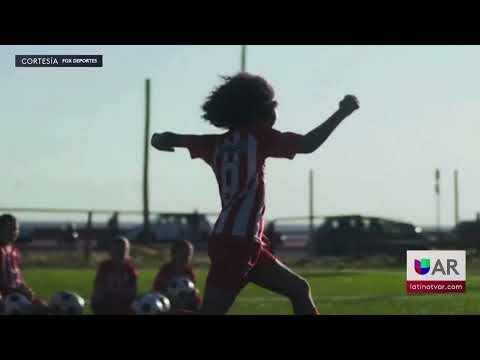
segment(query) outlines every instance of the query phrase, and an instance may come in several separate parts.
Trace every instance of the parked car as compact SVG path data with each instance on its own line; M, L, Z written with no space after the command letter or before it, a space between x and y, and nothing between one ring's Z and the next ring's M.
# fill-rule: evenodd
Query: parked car
M33 239L33 229L21 227L19 236L17 240L17 243L22 244L28 244L32 243Z
M428 240L423 236L421 228L417 227L412 224L393 221L375 217L355 216L345 216L327 217L322 225L316 230L312 246L314 253L318 255L347 256L358 256L382 254L395 255L405 255L406 250L428 250Z
M211 224L204 215L195 213L182 215L174 214L162 214L158 216L156 221L150 224L150 229L153 235L153 243L168 243L180 240L188 240L195 244L206 244L211 230ZM144 240L143 231L143 223L142 225L138 225L126 231L124 235L133 242L140 242Z
M480 249L480 221L464 221L457 224L452 231L452 236L456 245L456 247L464 249Z

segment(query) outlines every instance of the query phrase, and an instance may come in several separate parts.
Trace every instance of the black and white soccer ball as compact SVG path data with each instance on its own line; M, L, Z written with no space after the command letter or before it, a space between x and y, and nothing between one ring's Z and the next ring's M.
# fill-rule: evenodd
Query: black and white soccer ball
M187 277L179 277L171 280L167 285L166 290L166 294L175 307L181 307L186 305L194 296L196 292L196 288L194 283Z
M32 304L27 297L22 294L18 293L11 293L4 297L2 301L3 305L3 315L27 315L31 314L32 308Z
M153 292L152 294L158 297L159 299L162 303L164 307L164 312L169 312L171 309L171 303L168 297L159 292Z
M85 300L77 294L73 292L66 291L62 291L54 294L50 301L49 306L52 313L56 315L82 315L85 307Z
M160 315L165 314L170 310L164 304L164 303L158 295L157 293L150 293L143 295L139 296L132 304L132 309L136 315Z

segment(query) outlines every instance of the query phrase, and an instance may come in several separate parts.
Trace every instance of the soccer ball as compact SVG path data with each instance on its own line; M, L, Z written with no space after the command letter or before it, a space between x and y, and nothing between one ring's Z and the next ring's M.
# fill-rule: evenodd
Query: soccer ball
M82 315L85 305L85 300L77 294L72 292L65 291L61 291L54 294L50 301L49 305L53 314L58 315Z
M32 307L32 303L23 295L19 293L11 293L3 298L4 315L26 315L31 314Z
M158 292L153 292L152 294L158 297L159 299L162 303L164 307L164 312L169 312L171 309L171 304L169 298L162 294Z
M167 295L173 303L175 307L180 307L185 306L186 302L191 299L194 295L196 291L195 285L189 278L185 277L179 277L181 278L176 278L170 281L166 287L166 291Z
M137 298L132 304L132 309L136 315L160 315L166 313L170 309L167 309L162 301L158 295L159 294L150 293Z

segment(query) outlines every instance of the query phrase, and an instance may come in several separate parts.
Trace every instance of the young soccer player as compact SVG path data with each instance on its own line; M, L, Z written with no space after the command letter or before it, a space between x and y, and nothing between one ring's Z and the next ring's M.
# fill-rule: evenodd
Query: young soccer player
M21 269L21 254L18 248L14 245L18 238L20 233L20 226L18 220L12 214L4 214L0 216L0 297L5 296L11 293L20 293L26 297L32 304L31 313L35 315L44 315L49 312L47 304L43 301L35 296L34 292L25 282Z
M117 236L112 239L110 246L110 259L106 260L100 264L95 280L94 287L94 292L92 296L92 306L93 312L97 315L128 315L132 314L131 305L137 295L137 286L138 272L129 256L129 242L127 238L121 236Z
M194 247L189 241L183 240L185 241L178 241L173 244L171 248L171 261L163 266L161 268L155 278L153 285L153 290L164 294L169 282L175 278L182 277L189 278L195 285L196 277L192 266L192 262ZM191 299L190 299L182 306L182 310L197 311L200 309L202 302L199 292L196 290ZM175 303L171 305L175 308Z
M169 132L152 135L151 144L159 150L172 151L177 147L187 148L192 159L201 158L212 168L218 182L222 208L209 241L209 254L211 265L207 278L203 304L201 312L207 314L223 314L227 313L240 291L249 281L289 298L295 314L319 314L312 299L308 282L290 269L269 252L262 240L265 209L265 182L264 177L265 161L268 157L293 159L296 154L309 154L319 148L339 124L359 107L358 99L351 95L345 96L335 113L323 123L305 135L272 129L277 117L274 90L264 78L247 73L240 73L232 77L224 77L224 82L210 94L203 106L203 118L218 128L224 128L228 131L220 135L179 135Z

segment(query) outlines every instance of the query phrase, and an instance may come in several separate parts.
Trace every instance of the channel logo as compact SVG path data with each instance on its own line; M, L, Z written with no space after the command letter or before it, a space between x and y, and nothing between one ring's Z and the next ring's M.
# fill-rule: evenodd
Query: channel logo
M420 293L464 293L466 289L466 258L465 251L453 251L445 250L443 251L407 251L407 260L406 267L407 279L406 283L407 287L407 293L411 294Z
M424 258L423 258L420 260L415 259L414 264L415 269L416 273L420 275L424 275L428 273L430 269L430 259Z
M103 67L103 55L15 55L15 66L18 67Z

